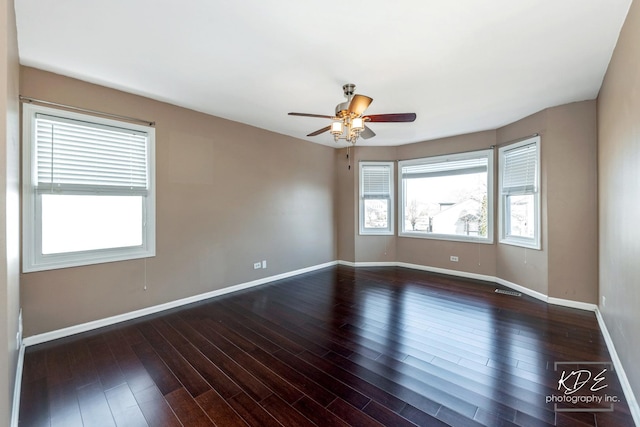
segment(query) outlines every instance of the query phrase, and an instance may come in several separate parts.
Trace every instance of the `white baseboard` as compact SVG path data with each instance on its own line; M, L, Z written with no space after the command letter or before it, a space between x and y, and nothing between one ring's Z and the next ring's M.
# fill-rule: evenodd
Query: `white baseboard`
M23 339L24 346L31 346L61 338L92 330L145 316L211 298L246 289L279 280L295 276L320 269L336 265L336 261L326 263L304 268L235 285L205 293L138 310L69 327L40 334L27 337Z
M452 270L409 263L388 261L382 262L355 262L339 260L338 264L357 268L360 267L401 267L430 272L474 279L486 281L495 281L495 277L456 270Z
M544 294L534 290L525 287L506 280L498 277L493 277L495 282L509 288L542 301L548 303L548 296Z
M580 302L581 301L576 301L552 297L548 297L548 303L550 304L579 309L587 311L597 312L595 311L599 308L596 304Z
M620 382L632 416L634 421L637 426L640 426L640 407L636 399L623 367L622 363L615 348L613 341L599 308L596 308L595 313L602 333L618 377Z
M13 396L13 401L10 424L11 427L18 427L19 419L20 400L21 392L22 376L24 363L24 359L25 347L23 343L19 349L17 365Z
M338 264L353 267L394 267L398 265L398 263L393 261L377 262L354 262L348 261L341 260L337 261Z
M496 283L517 291L542 301L550 304L590 311L596 311L597 305L583 302L551 297L539 292L495 276L481 274L462 271L402 262L354 262L339 260L337 264L355 267L401 267L455 276Z
M490 281L495 282L495 277L476 273L467 272L463 271L440 268L402 262L398 262L394 265L401 267L442 274L484 281Z

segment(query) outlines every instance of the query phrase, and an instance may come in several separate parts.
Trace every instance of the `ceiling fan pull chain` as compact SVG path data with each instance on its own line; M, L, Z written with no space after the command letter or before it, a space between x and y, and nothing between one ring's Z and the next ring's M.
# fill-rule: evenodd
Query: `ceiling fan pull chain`
M348 168L349 171L351 168L351 158L350 154L351 146L348 146L347 149Z

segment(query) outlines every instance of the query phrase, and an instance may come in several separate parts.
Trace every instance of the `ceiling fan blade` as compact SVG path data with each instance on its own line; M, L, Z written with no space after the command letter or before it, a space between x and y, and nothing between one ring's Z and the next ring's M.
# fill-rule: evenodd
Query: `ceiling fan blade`
M315 114L303 113L291 112L287 114L289 115L296 116L310 117L319 118L324 118L335 119L335 116L323 115Z
M366 116L365 119L370 122L411 122L415 121L416 117L416 113L394 113L392 114L379 114Z
M357 94L353 96L353 97L349 105L348 112L350 113L354 113L359 116L366 110L373 100L373 99L367 96Z
M331 126L327 126L323 128L311 133L307 135L308 137L312 136L316 136L325 132L329 131L331 128Z
M368 139L373 137L377 135L369 128L370 127L365 126L363 131L361 133L360 131L360 136L365 139Z

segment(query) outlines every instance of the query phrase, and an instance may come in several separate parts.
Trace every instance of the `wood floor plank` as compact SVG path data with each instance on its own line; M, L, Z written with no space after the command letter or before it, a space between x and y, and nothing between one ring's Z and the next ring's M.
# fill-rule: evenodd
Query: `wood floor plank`
M201 332L211 341L216 343L217 347L221 349L227 356L241 365L250 373L277 395L288 403L292 403L302 397L302 392L290 383L285 380L272 370L255 359L249 354L242 350L232 342L223 335L219 334L215 329L215 323L210 321L199 322Z
M406 427L414 427L415 424L391 410L380 404L375 401L372 401L363 408L363 412L369 415L369 416L387 426Z
M180 421L184 426L195 427L206 427L213 426L215 425L193 398L191 394L184 388L180 388L165 396L167 401L177 416Z
M427 414L411 405L407 405L403 409L400 414L401 415L408 420L419 426L440 427L451 426L444 422L439 420L434 416Z
M264 349L267 353L272 353L279 350L281 348L276 344L235 320L233 312L229 312L225 307L220 307L216 310L223 313L224 322L220 322L220 326L225 328L231 335L235 335L237 341L243 345L242 349L248 352L257 347Z
M352 426L367 427L375 427L384 426L384 425L370 417L369 415L339 398L338 398L326 408Z
M147 422L150 427L181 427L182 425L164 397L154 384L146 389L134 391L134 396Z
M333 364L330 360L324 359L310 352L303 352L298 356L312 365L331 375L337 379L368 397L380 403L386 407L398 413L406 406L406 402L401 399L371 383L364 380L348 370L341 363Z
M28 383L47 378L46 357L46 349L29 349L30 351L25 352L23 363L23 369L22 380L24 383Z
M298 357L283 350L281 350L273 354L280 360L307 376L313 381L334 392L339 397L345 401L361 410L370 400L370 398L342 382L335 380L331 373L327 373Z
M49 396L46 377L36 379L22 385L21 391L19 421L20 426L50 426Z
M80 387L99 381L99 375L85 338L71 343L68 352L69 364L73 367L72 372L73 381L76 387Z
M58 426L130 425L171 427L207 425L252 426L445 426L463 427L494 426L628 427L634 425L617 376L608 377L608 394L620 397L612 412L555 413L545 397L557 393L558 376L553 363L573 361L612 362L594 313L546 304L527 296L515 297L495 294L496 284L396 267L354 268L340 265L304 274L139 319L28 348L25 352L19 427Z
M119 366L108 345L103 336L101 335L88 340L87 345L90 354L104 390L107 390L125 383L125 378L121 371Z
M148 424L133 394L126 383L105 391L105 395L115 422L118 427L130 427L147 426Z
M284 426L315 427L314 423L288 404L277 395L273 394L261 402L261 405L277 420Z
M478 382L471 378L461 376L455 371L448 371L431 364L422 364L420 368L402 362L398 363L383 356L374 362L394 367L393 371L401 373L413 378L417 378L432 385L444 388L448 386L454 394L490 412L497 413L505 420L513 420L516 409L525 412L538 413L537 406L528 402L542 401L545 397L544 395L527 393L521 390L504 390L500 384L492 383L492 384Z
M134 351L160 391L164 396L183 386L180 382L155 352L148 342L141 342L133 346Z
M304 396L292 405L299 412L318 426L329 427L348 427L348 424L343 420L333 413L307 396Z
M140 323L139 328L145 338L150 344L165 364L182 384L192 397L196 397L210 389L209 385L199 374L161 334L153 327L151 323Z
M390 379L376 372L361 366L354 362L340 357L336 358L337 355L328 354L326 357L328 361L334 360L343 368L355 373L361 378L377 386L416 408L418 410L430 415L435 415L440 409L443 404L448 404L471 417L477 408L471 404L450 394L448 391L431 388L429 393L421 393L399 382L394 379ZM422 390L423 392L429 388L425 386Z
M256 348L250 354L256 359L293 384L306 395L302 397L308 397L322 406L326 406L336 398L334 393L312 380L299 371L293 368L262 349Z
M260 405L253 400L250 396L243 392L242 392L228 400L229 403L238 414L240 414L247 423L252 426L277 427L282 427L282 425Z
M198 332L196 328L183 321L176 321L174 325L178 331L188 338L204 354L243 390L258 401L262 400L272 394L272 391L239 364L225 354L217 347Z
M302 336L289 331L285 328L272 321L272 314L265 310L261 310L258 314L247 311L247 304L243 301L230 303L229 306L239 310L243 310L245 316L253 321L252 327L272 338L276 339L278 344L287 349L295 354L305 350L310 350L322 355L327 350L316 343L309 340Z
M116 426L113 416L102 387L100 383L94 383L78 389L78 401L84 425L109 426Z
M226 400L213 390L211 390L195 398L196 401L214 423L219 426L240 427L246 427L247 423L233 410Z
M130 390L135 393L137 391L144 390L155 384L153 379L131 347L127 343L122 341L122 338L117 339L112 335L106 335L105 338L113 354Z
M46 352L46 360L47 382L48 384L53 385L73 379L73 374L69 364L68 349L67 347L51 347Z
M351 357L354 353L359 354L372 359L379 357L382 353L368 348L362 345L357 338L353 337L348 338L343 335L338 335L334 333L334 327L329 325L323 327L322 324L311 324L307 322L296 326L309 336L322 337L326 340L330 340L332 343L327 346L329 350L346 357ZM341 324L335 328L340 329L338 328L343 325Z
M52 427L57 426L63 427L72 426L82 426L83 423L76 391L76 385L73 379L68 381L49 386L48 392L49 398L49 408Z
M225 398L231 397L239 393L241 388L228 377L220 368L190 343L188 342L176 348L178 351L210 385L215 391ZM170 333L170 329L174 329L167 323L165 325L167 329L162 329L163 334L167 334L173 338L173 333ZM174 319L174 323L178 321L178 319Z

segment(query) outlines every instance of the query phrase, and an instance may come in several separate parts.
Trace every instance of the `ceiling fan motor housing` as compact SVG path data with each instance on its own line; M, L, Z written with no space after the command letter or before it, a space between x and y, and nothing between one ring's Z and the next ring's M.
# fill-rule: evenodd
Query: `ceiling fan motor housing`
M350 101L346 101L337 105L335 109L335 113L336 117L343 118L349 115L348 109L350 104Z
M355 84L348 83L343 86L344 97L348 100L337 105L335 109L335 113L336 117L342 118L346 117L350 115L348 111L350 103L352 99L355 92Z

